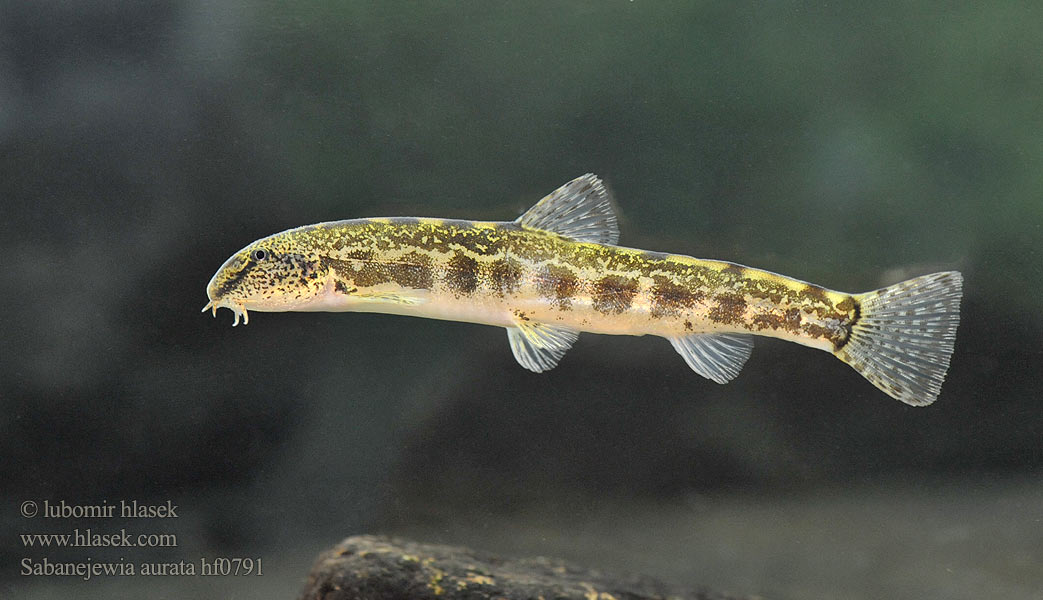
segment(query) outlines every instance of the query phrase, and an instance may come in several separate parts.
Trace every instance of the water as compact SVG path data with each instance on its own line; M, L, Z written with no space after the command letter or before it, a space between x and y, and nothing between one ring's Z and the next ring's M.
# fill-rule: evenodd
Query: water
M997 4L951 7L877 5L629 3L411 5L158 2L9 3L0 8L0 181L5 304L0 385L4 540L0 542L0 589L9 597L293 597L316 554L349 534L384 533L520 556L551 555L594 567L647 573L672 583L773 598L1043 598L1043 379L1040 375L1043 203L1039 9ZM501 330L472 325L363 314L255 314L246 328L200 315L206 281L229 254L258 237L293 226L348 217L410 215L508 220L556 186L591 170L615 193L624 245L741 262L844 290L866 290L935 270L958 269L966 275L965 296L955 355L939 401L927 409L901 406L822 351L760 339L739 379L720 387L693 374L664 340L584 335L555 371L535 376L516 366ZM261 558L264 576L25 576L23 562L192 563L219 557ZM103 505L132 502L179 505L177 518L136 520L23 516L24 502ZM176 535L176 547L40 549L19 536L86 530Z

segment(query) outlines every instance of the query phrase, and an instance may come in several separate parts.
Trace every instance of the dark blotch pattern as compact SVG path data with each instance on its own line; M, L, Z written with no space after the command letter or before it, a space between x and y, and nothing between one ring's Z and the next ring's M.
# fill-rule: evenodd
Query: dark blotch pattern
M842 338L833 340L835 349L834 351L838 351L845 346L850 339L854 324L858 322L861 317L861 307L859 302L851 296L837 304L837 309L849 314L850 318L846 320Z
M722 324L742 324L747 304L745 298L741 295L733 293L720 294L715 297L716 305L708 313L708 317L715 322Z
M803 326L803 329L806 334L814 338L819 338L831 340L835 345L839 342L842 336L836 335L840 332L815 324L810 323Z
M433 284L433 275L431 267L431 257L426 254L413 252L388 265L389 274L393 281L406 288L419 289L430 289Z
M755 315L752 320L752 326L758 330L772 329L773 330L782 330L794 333L799 331L801 320L801 311L797 308L790 308L784 312L776 311Z
M522 273L520 265L514 260L510 258L493 261L489 266L489 281L494 292L502 296L514 293L519 289Z
M808 284L802 291L802 294L807 298L828 304L829 302L828 298L824 289L818 286Z
M676 284L666 277L659 276L654 278L655 283L651 291L652 297L651 318L676 317L683 311L692 308L694 304L702 298L704 294L698 291L693 291L681 285Z
M463 254L456 254L448 261L445 282L448 288L452 291L459 294L471 294L477 289L478 283L478 264L476 260Z
M334 288L336 292L343 294L348 294L349 290L348 286L342 281L338 279L335 281Z
M354 249L349 251L345 254L345 258L350 260L371 261L373 258L373 251L366 249Z
M799 308L789 308L785 314L785 319L783 324L783 328L795 332L798 330L801 322L801 312Z
M593 293L593 305L595 310L608 314L620 314L629 309L638 290L638 280L616 275L610 275L600 279L594 284Z
M551 265L542 268L536 278L537 292L543 297L552 299L557 307L561 310L570 310L572 302L580 287L579 281L571 270L559 266Z
M854 298L849 296L849 297L840 302L836 306L837 310L847 313L854 312L857 308L857 303Z
M385 266L379 263L371 262L362 262L353 273L353 279L356 286L363 287L369 287L379 285L391 281L391 278Z
M746 293L751 297L757 299L765 299L774 304L781 304L787 296L789 291L785 286L773 282L757 281L746 287Z
M350 279L357 287L370 287L392 282L408 288L419 289L429 289L433 286L434 276L430 257L425 254L414 252L405 255L394 262L383 262L358 258L346 260L326 259L324 266L332 266L336 272Z

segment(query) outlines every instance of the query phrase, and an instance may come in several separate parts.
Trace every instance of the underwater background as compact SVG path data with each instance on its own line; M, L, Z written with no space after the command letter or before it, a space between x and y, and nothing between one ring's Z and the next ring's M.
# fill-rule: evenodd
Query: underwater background
M1043 9L1035 2L444 2L41 1L0 3L0 238L3 348L0 363L0 594L9 598L294 598L316 554L350 534L383 533L517 556L548 555L605 570L645 573L675 584L781 600L901 598L1043 599ZM543 195L586 171L599 174L614 194L624 246L735 261L846 291L864 291L937 270L959 269L967 279L955 354L939 401L923 409L893 401L828 353L761 338L740 377L723 387L695 375L663 339L584 335L554 371L537 376L516 365L503 332L491 327L372 314L254 313L250 325L231 329L231 312L200 316L208 280L229 254L260 237L295 226L343 218L404 215L511 221ZM263 558L264 577L45 577L20 574L22 559L81 560L163 563L219 556ZM131 501L178 504L178 519L119 522L26 517L18 511L27 500L86 505ZM75 527L177 534L177 548L27 548L20 534L66 533Z

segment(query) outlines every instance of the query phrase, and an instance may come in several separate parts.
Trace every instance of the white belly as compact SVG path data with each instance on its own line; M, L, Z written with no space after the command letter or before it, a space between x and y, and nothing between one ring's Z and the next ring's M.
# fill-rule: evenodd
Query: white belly
M436 293L422 289L405 289L393 284L389 284L367 289L365 294L345 294L329 289L312 299L289 310L305 312L368 312L394 314L507 327L514 326L514 318L509 309L501 299L460 298L444 293Z

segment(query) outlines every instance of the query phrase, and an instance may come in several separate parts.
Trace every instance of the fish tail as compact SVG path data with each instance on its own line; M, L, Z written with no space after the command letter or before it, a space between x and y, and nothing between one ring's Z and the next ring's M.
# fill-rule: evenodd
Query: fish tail
M894 398L913 406L924 406L933 403L938 395L949 365L959 321L959 310L962 293L962 276L959 272L949 271L922 276L881 289L854 296L858 311L845 344L835 351L836 356L851 366L877 387Z

